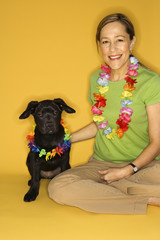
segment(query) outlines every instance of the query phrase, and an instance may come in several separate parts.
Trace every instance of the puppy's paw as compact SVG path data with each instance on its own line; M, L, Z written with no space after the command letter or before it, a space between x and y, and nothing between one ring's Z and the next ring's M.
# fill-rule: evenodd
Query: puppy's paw
M24 201L26 202L30 202L35 200L38 195L38 191L34 189L31 190L31 188L26 194L24 197Z

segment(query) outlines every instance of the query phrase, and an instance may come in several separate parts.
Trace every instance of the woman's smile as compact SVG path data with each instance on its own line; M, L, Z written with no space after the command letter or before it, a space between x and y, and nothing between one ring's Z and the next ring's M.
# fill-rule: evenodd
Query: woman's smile
M109 58L111 61L115 61L120 59L122 56L122 54L118 54L120 55L110 55Z

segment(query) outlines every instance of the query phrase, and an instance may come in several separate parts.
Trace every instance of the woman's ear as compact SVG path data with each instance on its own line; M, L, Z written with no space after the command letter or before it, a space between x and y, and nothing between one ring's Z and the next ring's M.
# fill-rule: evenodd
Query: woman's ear
M136 41L136 37L134 36L131 42L130 47L130 51L132 51L134 47Z

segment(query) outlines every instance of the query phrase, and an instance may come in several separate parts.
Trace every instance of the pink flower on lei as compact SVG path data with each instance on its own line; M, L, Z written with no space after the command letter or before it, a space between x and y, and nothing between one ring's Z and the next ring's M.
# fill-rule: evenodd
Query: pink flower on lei
M101 78L104 78L106 75L106 73L101 73L99 74Z
M123 121L127 123L132 121L131 120L131 119L129 115L124 113L121 114L123 115L119 115L119 118L123 120Z
M99 129L103 129L106 128L106 127L108 123L108 121L106 121L102 123L98 126Z
M119 111L122 113L129 114L127 115L132 116L133 112L134 111L130 108L128 107L124 107Z
M110 77L110 75L106 73L101 73L99 74L101 78L104 78L109 79Z
M102 115L102 113L103 111L94 106L93 106L91 110L93 114Z
M139 73L135 70L129 70L127 73L128 75L133 76L137 76L138 74Z
M101 65L101 70L107 73L108 75L111 71L111 70L107 65L105 66L106 65Z
M139 66L138 64L132 64L129 66L129 70L135 69L133 70L138 70Z

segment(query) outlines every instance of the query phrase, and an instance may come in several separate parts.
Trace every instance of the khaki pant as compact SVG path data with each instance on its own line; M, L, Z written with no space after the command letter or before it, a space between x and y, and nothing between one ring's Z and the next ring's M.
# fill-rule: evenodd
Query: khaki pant
M60 174L51 180L48 188L49 192L49 196L55 201L60 204L64 204L77 207L90 212L99 213L122 214L145 214L149 197L160 197L160 160L154 160L135 174L125 179L120 180L107 185L100 183L100 179L99 175L98 170L105 170L110 167L123 167L129 164L127 163L115 164L108 162L103 162L91 157L88 163L79 166L68 170Z

